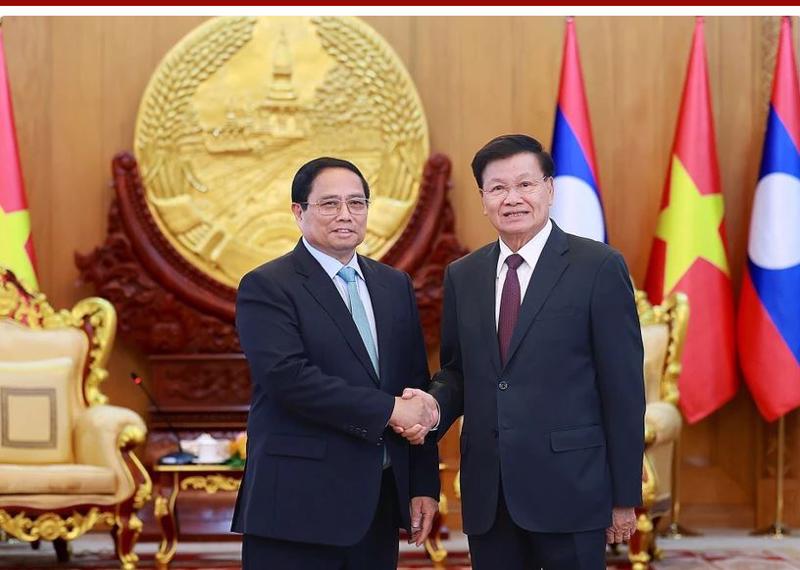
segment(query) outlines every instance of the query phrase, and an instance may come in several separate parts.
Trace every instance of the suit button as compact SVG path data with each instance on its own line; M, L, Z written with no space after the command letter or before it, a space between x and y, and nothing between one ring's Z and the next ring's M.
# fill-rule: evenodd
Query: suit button
M507 390L508 386L508 385L507 381L503 380L500 380L498 384L499 389L502 391L503 391Z

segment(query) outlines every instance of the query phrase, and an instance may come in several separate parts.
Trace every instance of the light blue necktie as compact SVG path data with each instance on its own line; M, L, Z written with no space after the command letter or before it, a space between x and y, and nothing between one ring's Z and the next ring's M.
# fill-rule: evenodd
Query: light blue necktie
M376 348L369 324L365 309L358 292L357 275L355 269L351 267L346 266L339 270L338 275L346 282L349 300L350 312L369 355L370 359L377 374L379 375L378 361L378 357ZM391 465L391 461L388 454L388 451L384 445L383 450L383 470Z
M338 275L346 282L349 300L350 310L353 319L371 360L376 373L379 374L378 357L376 346L371 331L366 312L358 291L357 274L354 268L346 266L339 270Z

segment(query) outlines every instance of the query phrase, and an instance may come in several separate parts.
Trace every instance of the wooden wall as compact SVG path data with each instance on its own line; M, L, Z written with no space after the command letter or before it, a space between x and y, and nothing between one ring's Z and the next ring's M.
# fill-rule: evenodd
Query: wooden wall
M72 253L88 251L103 241L111 196L109 162L115 151L132 148L133 128L140 96L162 55L204 18L114 17L37 18L7 17L2 21L22 161L30 206L41 286L57 306L66 306L93 291L78 283ZM483 217L468 164L475 150L494 135L513 131L530 133L550 145L564 28L563 18L501 17L382 17L366 19L394 46L418 87L429 122L432 150L447 153L454 162L453 197L459 238L472 249L495 237ZM637 283L643 282L672 140L694 21L691 17L579 17L577 26L611 244L623 251ZM708 55L734 285L737 293L744 260L751 201L758 169L778 25L777 18L714 17L706 20ZM684 522L696 525L752 526L771 521L773 500L768 470L774 458L774 430L765 429L744 389L734 401L712 417L686 430L682 467ZM141 355L119 340L107 389L114 402L145 411L144 399L125 379L130 368L145 369ZM791 524L800 525L797 474L790 464L787 501ZM800 451L797 422L789 418L789 457L796 457ZM453 438L448 436L443 453L450 462L458 460Z

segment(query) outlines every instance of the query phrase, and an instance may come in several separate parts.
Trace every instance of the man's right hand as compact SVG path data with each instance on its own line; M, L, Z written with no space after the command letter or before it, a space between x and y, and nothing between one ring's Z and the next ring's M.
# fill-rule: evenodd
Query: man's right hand
M395 397L395 405L389 423L395 432L405 435L406 430L412 430L416 437L411 443L420 444L424 442L424 436L438 421L438 413L434 403L433 408L425 397L409 397L405 393L403 397ZM424 431L420 439L418 435Z
M401 401L421 403L430 419L429 421L417 422L409 425L405 425L399 422L393 423L390 419L390 424L396 433L403 436L407 441L413 445L419 445L423 444L426 436L439 422L439 408L433 396L421 390L417 389L406 388L403 393Z

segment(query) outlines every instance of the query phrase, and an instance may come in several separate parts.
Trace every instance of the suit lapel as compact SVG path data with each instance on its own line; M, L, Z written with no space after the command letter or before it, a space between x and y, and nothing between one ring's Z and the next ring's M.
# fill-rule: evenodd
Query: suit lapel
M510 343L506 365L511 361L524 336L552 290L569 263L564 253L568 250L566 234L553 223L551 233L543 249L530 280Z
M365 277L371 300L376 326L378 355L380 374L380 383L385 385L388 379L389 371L389 359L390 349L389 342L394 321L392 311L393 301L388 287L379 278L375 267L364 258L359 255L359 264Z
M483 345L487 347L492 364L497 374L501 371L499 347L496 319L496 300L497 264L500 251L499 243L495 242L493 246L487 249L486 254L480 261L481 265L476 272L478 309L480 316L480 330L484 332Z
M361 363L367 369L374 383L379 384L379 380L351 314L332 280L300 241L295 248L293 254L297 271L307 277L304 285L309 292L332 319L341 331L342 335Z

